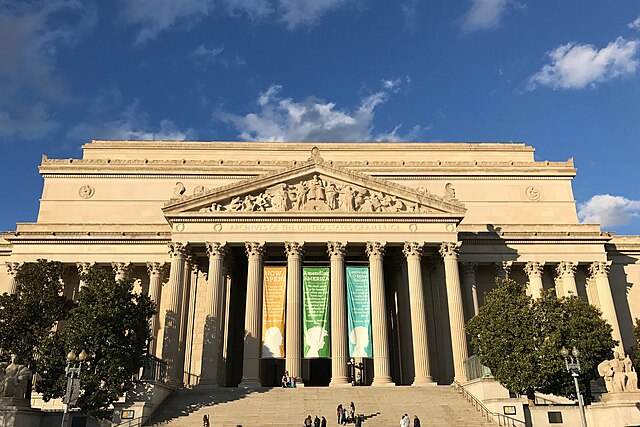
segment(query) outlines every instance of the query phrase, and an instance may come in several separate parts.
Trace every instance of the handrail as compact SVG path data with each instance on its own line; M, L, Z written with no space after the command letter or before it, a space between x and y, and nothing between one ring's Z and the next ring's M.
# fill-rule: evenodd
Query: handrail
M457 391L461 392L466 399L479 411L480 411L482 416L486 418L490 422L495 422L495 417L499 426L507 426L511 427L522 426L526 426L525 422L501 413L491 411L479 400L474 396L464 387L458 381L454 380L453 384Z
M150 416L146 415L148 416L143 416L129 420L124 421L118 424L114 424L113 427L140 427L144 425L150 418ZM131 424L134 423L136 424Z

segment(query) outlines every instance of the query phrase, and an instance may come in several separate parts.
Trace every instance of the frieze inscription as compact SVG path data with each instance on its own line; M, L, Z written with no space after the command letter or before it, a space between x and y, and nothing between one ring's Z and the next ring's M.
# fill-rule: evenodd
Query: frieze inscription
M218 223L214 225L213 230L217 232L320 232L398 232L409 228L409 224L374 224L370 223L358 224L344 224L322 223L315 224L303 223L294 224L274 223L242 223L222 224Z

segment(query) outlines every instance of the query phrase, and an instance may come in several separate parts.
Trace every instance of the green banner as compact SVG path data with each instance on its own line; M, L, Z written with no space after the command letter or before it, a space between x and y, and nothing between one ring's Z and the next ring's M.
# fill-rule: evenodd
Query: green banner
M328 267L303 267L303 293L304 299L303 303L304 307L303 332L304 336L304 358L330 357L329 328L329 301L330 279L330 271Z
M369 267L346 267L346 274L348 313L349 347L350 357L372 357L371 307L370 302L369 279Z

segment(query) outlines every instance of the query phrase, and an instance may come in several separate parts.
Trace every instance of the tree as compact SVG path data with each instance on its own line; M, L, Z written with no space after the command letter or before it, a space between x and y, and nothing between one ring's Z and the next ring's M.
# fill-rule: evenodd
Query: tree
M73 303L62 296L63 285L61 279L63 272L63 267L61 263L42 260L32 263L26 263L21 266L16 274L17 289L15 294L10 295L6 293L0 295L0 349L16 355L20 363L27 365L31 369L35 369L35 357L42 345L52 333L54 325L58 322L67 318Z
M633 353L633 360L636 370L640 369L640 318L639 318L637 319L636 320L636 324L634 329L635 341L635 347Z
M155 312L155 305L148 296L134 293L132 280L115 281L113 272L94 267L82 278L85 284L79 292L77 306L71 310L65 329L48 340L39 361L43 379L38 384L38 389L43 392L45 399L64 396L66 380L63 365L67 351L73 350L77 353L84 350L89 354L89 358L83 365L80 378L82 392L77 405L83 413L101 418L108 416L107 407L132 387L134 375L138 373L144 362L147 350L147 344L151 334L148 321Z
M611 357L611 350L616 343L611 336L611 327L602 319L599 310L575 296L559 299L551 292L544 293L537 301L526 295L524 286L513 281L496 279L497 288L486 294L485 304L467 326L467 332L471 335L474 348L482 363L490 368L495 378L511 391L526 395L532 401L537 391L575 398L575 390L560 354L561 347L580 349L581 379L584 389L589 390L589 381L598 377L596 366L604 359Z

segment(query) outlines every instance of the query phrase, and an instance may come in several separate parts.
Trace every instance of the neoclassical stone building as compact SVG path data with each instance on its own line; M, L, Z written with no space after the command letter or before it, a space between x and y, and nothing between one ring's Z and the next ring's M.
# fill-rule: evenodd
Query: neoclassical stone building
M339 385L348 383L349 358L363 351L363 381L376 385L445 383L465 379L464 362L469 352L464 331L465 321L476 313L496 276L507 276L526 284L533 297L553 287L558 295L576 294L600 308L623 349L633 345L633 319L640 317L640 236L619 237L600 229L599 224L579 224L571 184L576 171L572 159L562 162L534 161L534 148L523 144L479 143L267 143L135 141L93 141L83 146L83 159L43 159L39 170L45 181L37 223L20 223L0 240L0 262L7 264L0 277L0 291L14 291L14 271L21 263L45 258L66 264L65 293L71 299L83 285L79 274L93 265L114 269L116 277L129 277L158 303L159 313L152 321L153 338L151 352L168 363L168 377L177 384L276 385L285 369L309 385ZM321 309L308 307L309 301L320 301L326 296L327 329L313 336L306 322ZM308 290L305 280L313 269L316 279L327 271L326 293ZM359 294L350 287L351 271L366 272L365 292ZM351 315L358 310L365 323L362 335L353 332ZM263 326L280 312L282 328ZM281 281L268 281L279 271L284 272Z

